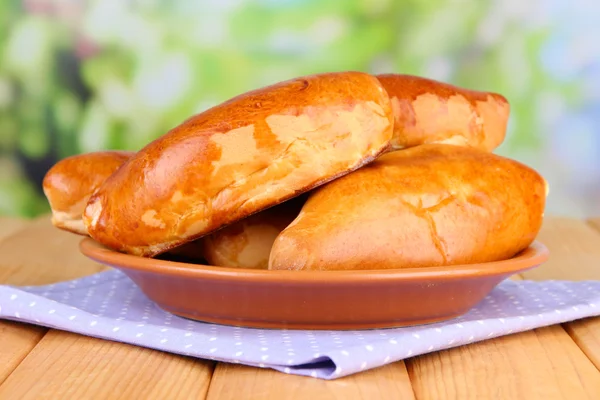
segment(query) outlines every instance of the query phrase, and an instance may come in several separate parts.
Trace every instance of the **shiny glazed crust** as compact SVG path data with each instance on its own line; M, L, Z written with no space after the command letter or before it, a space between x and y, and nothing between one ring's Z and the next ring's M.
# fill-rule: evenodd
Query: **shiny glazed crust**
M467 146L490 152L499 146L504 141L510 110L509 102L502 95L494 93L470 90L429 79L415 76L398 74L384 74L376 76L389 94L394 114L394 134L391 151L429 143L443 143Z
M68 157L57 162L46 174L43 181L43 190L51 208L53 225L61 229L82 235L87 235L87 230L82 221L82 214L89 198L96 189L127 160L135 153L124 151L100 151Z
M139 151L102 185L91 198L84 212L84 222L91 236L104 245L119 251L141 256L151 257L207 234L365 165L387 149L392 136L393 118L388 95L375 77L360 72L343 72L302 77L246 93L191 118Z
M461 146L433 144L387 153L371 164L319 188L311 195L298 216L276 239L270 255L269 269L314 270L386 269L439 266L480 263L508 259L531 244L541 227L546 197L544 179L534 170L515 161L493 154Z
M260 212L217 231L198 240L202 243L202 253L209 264L224 267L258 269L267 269L270 252L276 237L297 217L304 202L306 196L303 195Z

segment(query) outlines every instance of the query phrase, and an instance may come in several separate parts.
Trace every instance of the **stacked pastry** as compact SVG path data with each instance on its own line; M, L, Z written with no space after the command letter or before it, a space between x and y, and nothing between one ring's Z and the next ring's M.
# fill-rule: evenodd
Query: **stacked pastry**
M91 237L110 249L142 257L179 254L220 267L308 270L388 269L454 265L510 259L531 244L541 228L547 192L545 180L532 167L492 153L504 141L509 112L508 100L498 94L469 90L421 77L393 74L375 76L358 72L341 72L306 76L245 93L190 118L135 153L111 151L78 155L60 161L45 175L44 190L53 211L52 221L57 227Z

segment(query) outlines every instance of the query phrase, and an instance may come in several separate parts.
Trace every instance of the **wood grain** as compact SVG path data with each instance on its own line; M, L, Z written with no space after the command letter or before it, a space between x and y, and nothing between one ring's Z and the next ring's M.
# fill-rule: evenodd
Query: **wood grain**
M20 219L9 217L0 217L0 243L8 237L25 228L31 224L33 220Z
M552 218L545 223L539 239L550 248L551 252L549 261L538 269L526 272L522 275L527 279L537 280L552 279L579 280L600 280L600 219L593 219L586 222L578 220L563 218ZM581 320L563 324L563 327L600 371L600 318L587 318Z
M51 330L0 387L0 399L38 399L42 398L63 399L198 399L205 398L213 368L212 363L184 357L177 357L170 354L115 342L100 340L61 331Z
M0 387L0 398L204 398L207 394L209 399L248 398L369 398L464 399L508 398L513 399L600 398L600 374L592 362L600 369L600 319L596 318L565 324L566 331L560 326L554 326L421 356L337 380L329 381L283 374L279 372L233 364L218 364L214 371L211 363L128 345L52 330L42 338L43 329L10 322L0 322L0 380L10 374ZM0 279L15 284L49 283L94 273L103 268L79 254L77 247L80 237L57 230L44 217L6 234L0 244ZM600 235L592 226L600 226L600 220L589 223L563 218L547 218L539 238L551 251L550 260L542 266L523 275L528 279L600 279L597 272L600 253ZM21 350L13 355L9 351L14 345Z
M329 399L338 399L342 400L351 399L414 399L410 381L403 361L331 381L285 374L269 369L254 368L237 364L217 364L208 394L208 400L249 399L306 399L314 400Z
M564 324L564 328L578 345L596 366L600 371L600 318L587 318L580 320L571 322L567 324ZM579 267L584 269L587 277L596 280L600 280L600 260L593 263L585 263ZM600 218L597 218L588 220L588 224L598 232L598 240L591 239L596 244L596 248L600 246ZM588 235L581 240L590 240ZM558 226L558 234L560 235L561 226ZM592 243L589 247L594 247ZM569 255L561 257L567 258Z
M502 337L449 350L416 357L407 364L413 387L417 399L545 399L600 399L600 373L559 325L546 328Z
M546 218L538 239L549 248L550 252L549 260L537 268L527 271L522 274L526 279L539 280L557 279L562 280L577 280L600 279L598 268L600 260L600 236L597 231L583 221L559 217L555 218Z
M407 360L407 364L417 399L472 398L593 398L600 395L600 374L590 360L599 365L594 357L598 350L597 334L591 331L598 323L597 319L565 325L573 338L560 326L556 326L499 338ZM563 218L547 218L539 237L540 241L548 246L551 254L549 261L541 266L521 274L526 279L591 279L598 279L597 273L589 269L593 265L600 265L600 236L582 221Z
M44 328L8 321L0 321L0 338L2 338L0 346L0 384L6 379L44 335L48 331ZM3 217L0 220L0 243L7 238L29 225L32 221ZM5 283L0 279L0 284Z
M6 359L13 357L7 348L18 346L19 351L12 363L0 366L0 371L10 375L0 387L0 399L9 398L176 398L204 398L213 369L213 364L176 355L78 335L52 329L39 341L44 331L33 327L28 340L24 336L17 339L20 331L13 331L10 341L2 340L0 347L9 352ZM0 242L0 281L16 284L45 284L79 277L101 271L104 267L82 256L78 250L79 236L54 228L47 217L42 217Z
M563 325L565 329L572 338L587 356L594 364L599 371L600 369L600 317L588 318L568 323Z
M7 237L24 228L32 221L24 219L9 217L0 217L0 241Z
M0 385L5 380L42 338L48 329L44 328L10 321L0 321L0 336L1 340L0 349Z
M25 284L32 285L45 284L94 273L105 268L83 257L76 249L81 237L59 230L53 227L48 216L43 216L34 220L19 220L12 218L0 218L0 283L5 284L18 285ZM0 383L4 380L17 366L46 333L48 329L37 326L0 321L0 330L3 339L0 348Z
M0 282L16 285L42 285L76 278L95 273L106 268L83 256L78 250L78 245L83 237L53 227L48 216L43 216L29 223L26 228L20 230L6 238L0 244Z

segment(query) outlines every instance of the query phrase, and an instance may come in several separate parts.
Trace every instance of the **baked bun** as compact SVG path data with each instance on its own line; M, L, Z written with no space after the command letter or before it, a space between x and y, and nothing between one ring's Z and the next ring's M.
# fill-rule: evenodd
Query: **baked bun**
M502 95L489 92L469 90L426 78L399 74L384 74L376 76L389 94L395 119L391 151L431 143L443 143L467 146L490 152L499 146L504 141L510 110L509 102Z
M460 146L441 144L431 144L389 153L361 169L321 187L313 192L297 217L277 238L271 251L269 269L314 270L391 269L478 263L507 259L529 246L535 238L541 226L545 204L545 181L536 171L520 163L494 154Z
M140 256L151 257L198 238L350 172L370 162L387 149L392 136L393 118L388 95L375 77L361 72L345 72L306 76L245 93L189 119L138 152L102 185L91 198L84 212L84 222L91 236L100 243L115 250Z
M217 231L198 240L202 245L202 253L209 264L224 267L258 269L267 269L271 248L275 239L298 215L305 200L305 196L301 196L260 212Z
M135 153L123 151L100 151L68 157L57 162L45 175L42 187L51 208L52 215L51 220L55 227L81 235L88 235L87 230L82 221L82 214L90 196L104 181Z

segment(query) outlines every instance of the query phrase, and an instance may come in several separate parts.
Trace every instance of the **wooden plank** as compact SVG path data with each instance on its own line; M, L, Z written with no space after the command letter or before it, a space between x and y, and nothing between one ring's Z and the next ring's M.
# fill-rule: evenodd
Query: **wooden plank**
M525 278L534 280L553 279L580 280L600 280L600 219L592 219L587 222L564 218L554 218L546 221L540 235L540 240L550 248L551 252L549 261L537 270L529 271L523 274ZM588 318L564 324L563 327L599 370L600 368L600 318Z
M0 346L0 383L4 382L5 380L42 338L47 331L45 328L28 325L10 321L0 321L0 336L2 339L2 343Z
M600 318L596 318L588 318L564 324L564 328L586 355L600 371Z
M379 399L392 398L411 399L415 398L404 360L378 368L330 382L291 375L283 375L279 372L268 369L259 369L236 364L219 363L215 369L207 399L236 399L240 397L240 393L244 393L244 398L251 399L259 399L280 398L280 393L286 393L287 398L309 398L313 400L326 399L342 399L351 398L368 399L375 398ZM521 279L517 274L511 279ZM440 396L431 398L445 398Z
M449 350L416 357L407 363L416 399L452 399L461 398L486 399L491 398L514 399L600 399L600 373L559 325L547 328L510 335Z
M24 228L32 221L32 220L9 217L0 217L0 241L7 237Z
M564 328L578 345L596 366L600 371L600 318L587 318L566 324L564 324ZM587 246L591 249L597 249L594 254L600 254L600 223L600 218L588 219L588 225L595 229L599 233L598 237L587 235L578 235L576 240L587 242L592 242ZM595 280L600 280L600 260L593 263L584 263L578 266L584 271L586 277ZM561 255L560 253L555 255L559 259L561 258L567 260L569 254ZM586 232L586 229L580 227L580 231Z
M47 329L9 321L0 321L0 336L2 340L0 347L0 383L2 383L8 376L19 364L44 335ZM32 220L4 217L0 217L0 243L4 240L30 224Z
M0 345L4 351L14 346L20 346L20 359L0 367L8 377L0 387L0 398L103 398L107 397L140 398L137 394L142 394L142 398L188 398L186 394L196 398L204 398L213 369L213 364L171 354L54 330L50 330L42 340L32 332L41 328L34 327L27 338L14 339L20 334L16 330L8 341L3 339ZM18 285L45 284L79 277L101 271L104 267L79 254L78 244L82 237L55 229L46 217L39 219L0 242L0 281Z
M94 339L76 334L51 330L0 387L0 399L35 399L44 398L67 399L200 399L205 398L213 368L212 363L184 357L174 357L170 354L144 348L131 346L125 344Z
M0 275L0 284L22 284L35 285L60 281L62 276L72 277L96 272L102 268L99 264L94 263L74 251L81 237L56 229L51 225L49 216L43 216L34 220L21 220L13 218L0 218L0 225ZM41 339L47 331L46 328L6 321L0 321L0 330L3 339L0 348L0 384L12 372Z
M595 217L597 218L591 218L587 221L590 226L591 226L596 230L600 232L600 217Z
M106 268L85 257L78 251L78 244L83 237L60 230L52 226L48 216L44 216L29 223L26 228L18 231L0 242L0 282L16 285L42 285L76 278L95 273Z
M521 274L527 279L538 280L556 279L561 280L576 280L599 279L598 268L600 260L600 238L597 231L583 221L579 220L559 217L561 218L546 218L537 240L549 247L550 253L549 260L539 267Z
M505 397L504 393L513 393L511 387L516 379L520 383L519 376L529 376L529 386L546 388L545 390L521 389L521 382L515 395L508 398L557 398L551 395L566 393L565 398L598 398L600 394L596 382L600 382L598 372L559 326L518 334L438 353L418 357L407 362L417 398ZM168 358L172 355L126 345L99 340L57 331L51 331L0 388L0 398L9 393L11 397L22 398L54 397L91 396L100 398L122 393L124 397L137 394L156 377L151 373L164 370L174 361L164 362L141 361L136 358L137 352L147 352ZM208 394L210 398L261 393L265 394L297 393L303 397L317 397L318 393L327 392L330 396L369 396L377 398L378 388L384 388L388 397L394 397L400 389L389 386L390 382L406 380L406 372L387 371L403 363L396 363L381 368L331 382L282 374L278 372L227 364L218 365ZM195 374L197 367L192 367L194 373L188 375L178 385L199 379ZM164 396L165 392L149 389L142 397ZM210 377L211 365L202 365L206 373L202 375L207 381ZM440 356L440 368L436 369L434 363L425 359ZM401 384L401 390L411 397L410 384ZM103 358L105 353L109 359L120 360L117 364L110 364ZM180 371L169 380L176 385ZM480 388L476 392L465 384L473 384ZM338 386L354 388L344 393ZM102 349L108 344L115 345L115 349ZM106 388L111 386L119 390L109 392ZM384 380L381 376L389 373L393 375ZM82 359L99 368L89 367ZM111 373L102 374L103 369L110 369ZM199 397L203 397L201 388L197 388ZM153 365L150 369L140 367L147 364ZM553 251L553 246L542 239ZM376 375L369 380L366 375ZM72 343L83 340L88 343ZM579 388L572 387L576 381ZM203 364L194 360L194 365ZM33 370L35 377L30 379Z
M230 364L220 363L216 367L208 394L208 400L249 399L309 399L313 400L330 399L414 399L413 393L404 362L397 362L388 365L332 381L328 381L300 376L283 374L277 371L250 367L237 364Z
M561 326L550 327L494 339L414 358L406 361L416 397L428 399L463 398L512 398L516 399L555 398L600 398L600 374L589 359L590 353L573 340ZM548 217L538 239L548 246L552 255L547 263L521 275L527 279L551 277L555 279L567 279L570 275L585 280L591 277L590 271L566 270L562 266L580 265L572 262L564 263L571 258L563 252L570 251L578 261L587 265L592 262L598 263L598 258L589 253L594 246L590 243L581 241L582 234L593 238L595 234L583 221ZM585 342L590 343L589 333ZM600 250L600 244L595 244L596 248ZM569 328L576 325L568 324ZM581 333L576 337L583 337Z

